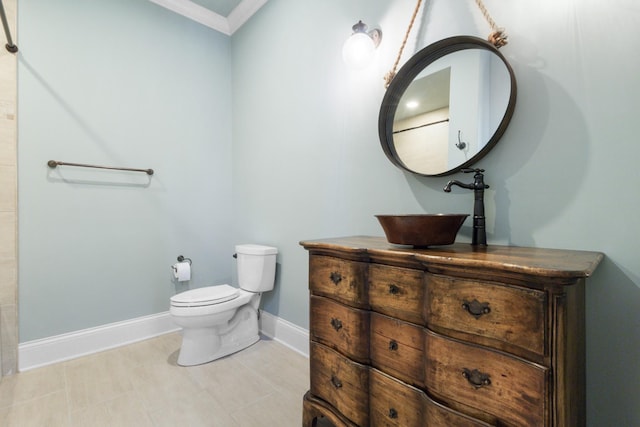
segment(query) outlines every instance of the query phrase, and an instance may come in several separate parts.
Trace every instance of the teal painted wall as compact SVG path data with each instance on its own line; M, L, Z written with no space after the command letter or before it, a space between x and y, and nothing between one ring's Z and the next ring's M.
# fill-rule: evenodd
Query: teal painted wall
M590 426L640 426L640 410L636 402L640 391L640 268L639 171L636 163L640 155L634 124L640 115L639 101L640 45L637 28L640 12L637 3L629 0L599 1L548 0L525 2L484 1L499 26L505 26L511 41L502 51L515 70L519 86L518 104L512 123L500 143L477 165L486 169L489 243L603 251L607 257L587 286L588 421ZM307 254L298 244L298 240L357 234L383 235L373 215L379 213L471 212L473 194L459 190L447 195L441 189L449 178L418 178L395 169L382 153L377 136L377 111L384 92L381 78L391 67L416 2L375 0L350 1L270 0L251 21L232 37L233 97L233 163L235 234L237 241L254 237L279 247L281 267L277 287L264 301L266 310L307 328ZM403 62L419 49L440 38L462 34L485 37L490 30L473 2L431 1L414 28ZM340 58L342 44L357 19L382 28L383 38L375 65L357 74L346 69ZM466 225L460 240L470 240L470 229ZM460 173L453 178L470 180Z
M62 1L32 0L19 2L19 287L19 342L23 342L169 310L169 297L186 286L172 283L170 268L180 253L193 259L193 276L189 287L231 281L233 246L231 232L231 79L229 38L144 0L92 1ZM150 180L145 174L62 167L50 171L46 161L51 160L139 168L153 168L156 172Z

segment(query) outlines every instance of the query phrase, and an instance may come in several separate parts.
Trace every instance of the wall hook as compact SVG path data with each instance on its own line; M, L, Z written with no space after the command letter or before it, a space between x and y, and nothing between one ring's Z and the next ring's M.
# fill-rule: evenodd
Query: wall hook
M461 141L461 132L459 129L458 134L458 143L455 144L456 147L460 150L464 150L467 146L466 142Z

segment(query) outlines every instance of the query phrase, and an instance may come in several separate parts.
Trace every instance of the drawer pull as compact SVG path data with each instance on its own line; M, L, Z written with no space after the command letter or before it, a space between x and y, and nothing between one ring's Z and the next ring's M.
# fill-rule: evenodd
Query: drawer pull
M477 319L483 315L491 313L491 309L488 302L481 303L476 299L472 300L474 301L469 302L465 300L462 304L462 308Z
M467 381L475 387L478 388L491 385L490 375L481 372L476 369L472 370L466 369L468 368L463 368L462 376L467 379Z
M393 295L395 295L399 294L400 290L400 289L397 285L393 284L390 284L389 287L389 293Z
M342 387L342 383L336 376L332 375L331 380L331 382L334 387L334 388L338 389Z
M390 408L389 410L388 417L392 419L397 419L398 417L398 412L394 408Z
M389 350L392 351L396 351L398 348L398 344L395 340L391 340L389 343Z
M342 281L342 277L340 273L338 272L332 272L330 275L330 280L335 284L333 285L337 285Z
M342 321L336 318L332 318L330 324L331 322L331 326L337 331L339 331L342 327Z

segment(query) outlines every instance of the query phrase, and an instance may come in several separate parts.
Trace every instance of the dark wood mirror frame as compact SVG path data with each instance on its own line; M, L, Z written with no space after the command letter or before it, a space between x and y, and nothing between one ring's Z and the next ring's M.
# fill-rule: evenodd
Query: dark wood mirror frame
M451 174L470 166L486 155L504 134L514 112L517 94L517 89L515 77L513 70L505 58L498 49L488 42L479 38L471 36L456 36L435 42L416 53L398 72L389 86L383 99L379 115L378 127L380 141L385 154L393 164L404 170L424 176L442 176ZM503 117L494 133L486 143L483 148L466 161L448 170L432 174L425 174L411 169L404 164L397 154L394 143L393 130L394 120L400 99L414 80L424 69L437 60L449 54L467 49L481 49L489 51L498 57L504 64L509 74L511 88L510 89L508 104Z

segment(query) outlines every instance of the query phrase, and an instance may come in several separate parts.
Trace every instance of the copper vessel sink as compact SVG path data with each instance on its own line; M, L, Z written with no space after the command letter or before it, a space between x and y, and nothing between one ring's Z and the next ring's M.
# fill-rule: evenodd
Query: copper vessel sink
M385 233L387 239L389 243L404 245L411 245L417 247L423 247L439 245L446 245L454 243L457 234L468 214L411 214L409 215L375 215L379 221Z

